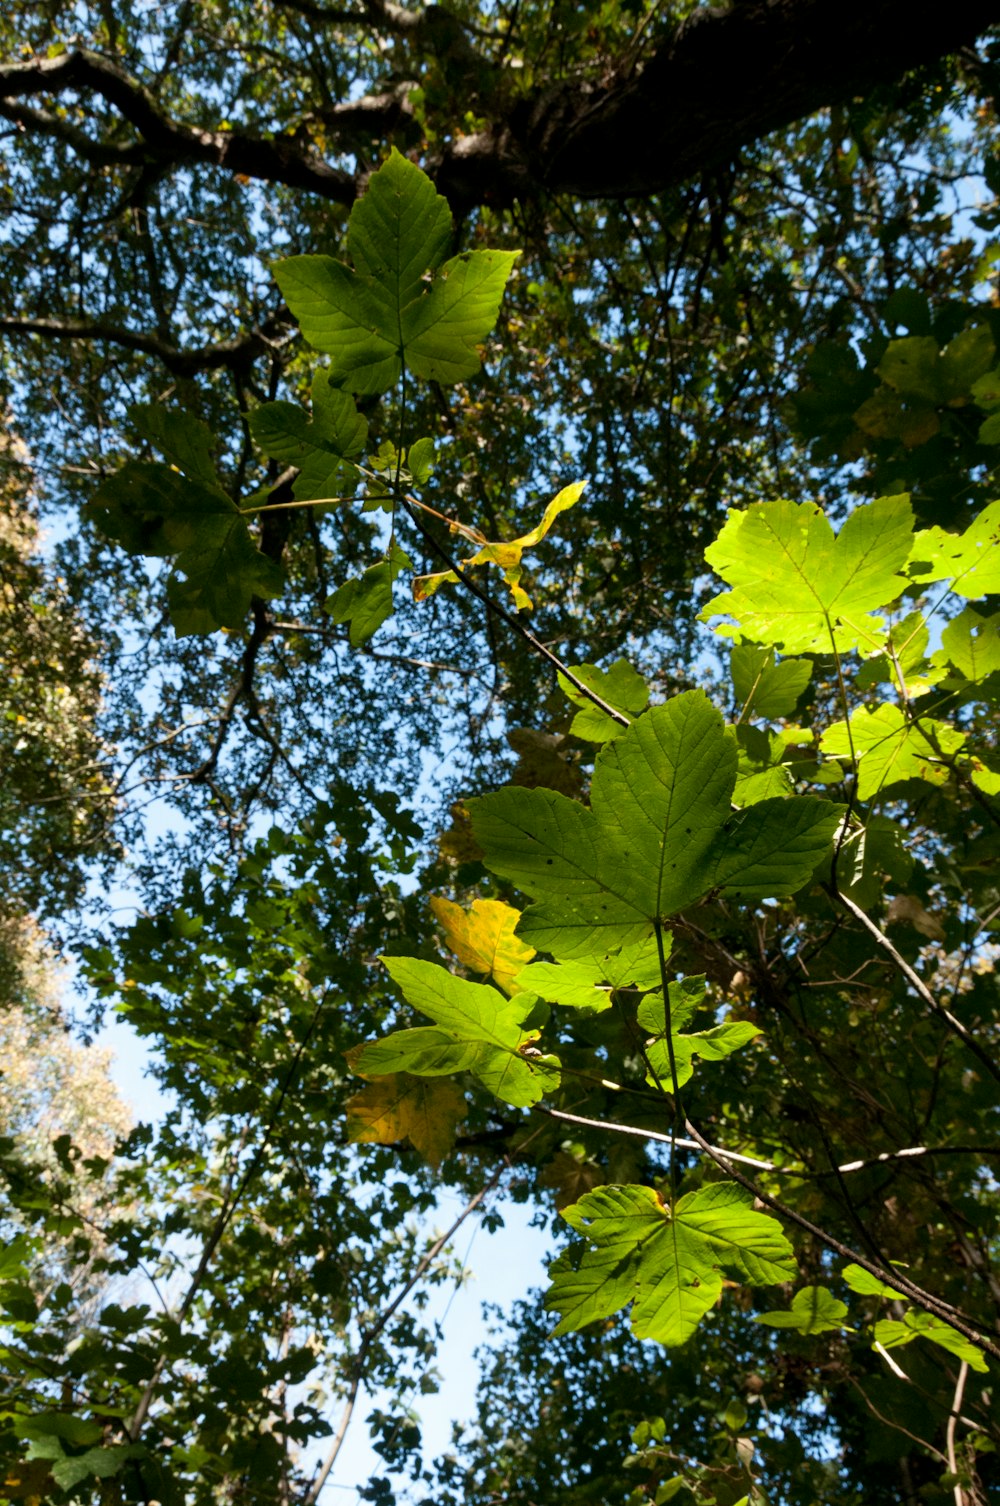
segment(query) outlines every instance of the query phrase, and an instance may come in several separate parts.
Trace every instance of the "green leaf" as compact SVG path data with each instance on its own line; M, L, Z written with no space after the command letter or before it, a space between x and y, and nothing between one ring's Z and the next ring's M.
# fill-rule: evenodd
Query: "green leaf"
M401 323L405 363L418 377L451 385L478 374L481 365L477 347L485 340L495 324L503 294L512 269L520 253L481 250L462 253L441 267L428 292L402 310Z
M312 391L312 415L311 420L299 405L283 401L264 404L251 412L248 421L254 438L267 455L300 468L293 490L297 500L308 500L337 495L345 487L345 476L352 492L358 477L347 462L361 454L367 439L367 421L358 413L352 397L330 384L327 374L321 371L314 376Z
M841 1271L842 1278L851 1291L861 1295L870 1295L885 1299L901 1298L907 1300L904 1294L881 1280L855 1263L850 1263Z
M937 341L932 336L913 336L890 342L886 352L876 369L880 378L902 395L923 398L932 403L938 401L937 368L939 352Z
M549 1002L594 1013L610 1008L613 991L624 989L645 990L659 986L661 980L659 957L655 939L651 938L598 959L593 958L565 963L534 963L522 970L518 977L518 985ZM670 956L670 934L664 937L664 954Z
M942 669L949 663L970 681L982 682L990 675L1000 672L1000 613L984 616L971 604L947 624L941 635L941 648L933 657L934 664Z
M17 1428L18 1435L27 1439L40 1440L48 1437L63 1440L73 1446L84 1447L99 1442L103 1436L104 1430L101 1423L69 1413L50 1411L34 1413L23 1419L18 1419Z
M349 639L352 646L357 647L368 641L393 612L392 584L403 569L412 568L412 563L402 550L393 542L388 560L368 568L360 578L349 579L334 593L324 608L337 624L349 623Z
M878 648L885 642L882 619L872 614L899 596L908 582L899 573L908 560L913 542L911 510L907 496L883 498L853 511L837 536L816 504L779 501L757 504L742 512L731 512L716 542L705 552L705 559L734 588L715 597L700 614L702 621L724 613L736 618L736 627L722 626L715 631L731 634L737 631L757 642L783 648L787 652L823 652Z
M418 376L447 383L471 377L481 369L477 348L491 331L517 252L474 251L443 261L452 236L451 212L426 175L395 150L371 179L367 191L351 210L346 245L355 270L327 256L297 256L276 264L274 271L279 286L304 335L315 348L331 355L330 376L355 393L373 395L390 389L399 378L404 362Z
M405 1071L421 1077L469 1070L494 1095L517 1107L530 1106L559 1083L557 1059L530 1053L538 1033L521 1028L536 1000L523 992L508 1000L496 989L455 977L435 964L412 958L385 958L381 959L409 1002L436 1023L437 1029L421 1028L401 1031L350 1054L352 1068L365 1077Z
M649 690L644 680L623 658L619 658L606 671L588 663L572 667L575 676L616 710L631 720L640 715L648 704ZM571 723L570 732L581 739L601 743L618 736L625 729L585 696L560 673L558 679L559 687L572 703L580 708Z
M951 589L960 596L975 599L1000 590L1000 502L996 501L983 510L962 535L951 534L938 527L918 532L915 537L909 574L914 581L924 583L948 579L952 581Z
M166 461L177 468L190 479L215 490L219 488L212 452L213 438L208 426L191 414L181 409L169 408L159 403L135 405L129 409L129 417L136 429L158 449Z
M806 660L788 659L776 664L774 650L757 645L745 643L733 646L730 657L731 674L736 698L741 707L741 718L758 717L770 720L791 715L812 674L812 663Z
M743 808L765 799L781 797L790 793L792 786L791 775L785 765L786 743L784 734L771 734L753 726L741 724L734 728L739 753L736 782L733 794L733 804Z
M435 466L436 447L433 438L426 437L416 441L408 450L406 456L406 465L414 482L420 486L427 483Z
M254 595L270 599L280 593L283 584L280 566L256 548L244 516L220 487L188 479L169 465L157 462L130 462L102 483L88 507L101 529L132 552L155 557L176 555L175 567L185 579L175 574L168 585L168 600L176 634L205 633L220 627L237 628L245 618Z
M652 1189L641 1186L597 1187L562 1215L590 1243L585 1250L571 1249L550 1267L551 1283L545 1304L562 1315L555 1334L571 1332L632 1304L631 1325L636 1336L676 1346L688 1339L722 1293L723 1269L750 1286L785 1281L794 1276L796 1267L790 1246L776 1220L752 1210L753 1196L731 1183L719 1183L688 1194L671 1207Z
M176 567L183 572L183 580L176 572L168 582L167 597L172 620L177 637L209 633L220 627L238 628L247 616L254 595L268 600L279 594L283 586L281 567L257 548L242 517L231 520L224 537L202 548L190 548L177 558Z
M647 713L597 755L589 810L550 790L508 788L469 802L474 830L488 866L540 902L528 908L518 932L532 945L562 960L601 955L646 938L654 926L716 889L752 899L791 894L808 880L828 846L840 816L840 808L813 796L770 800L733 813L731 806L737 766L736 740L704 693L692 690Z
M910 1309L906 1312L901 1320L883 1319L876 1322L873 1330L874 1342L887 1349L904 1346L919 1337L924 1337L966 1362L976 1371L982 1373L989 1372L986 1357L980 1349L947 1324L930 1314Z
M790 1310L769 1312L754 1316L754 1322L775 1328L794 1329L804 1334L809 1334L842 1329L847 1313L847 1304L833 1297L826 1287L808 1286L799 1291L793 1298Z
M863 663L854 681L859 688L867 688L876 684L892 682L898 686L901 678L902 686L910 697L926 685L926 679L920 673L925 667L923 663L929 640L929 629L922 613L916 610L890 626L885 653L877 655Z
M928 717L909 719L900 707L892 704L881 704L873 710L861 706L852 713L849 723L837 722L824 732L819 746L826 755L845 759L855 758L858 765L858 796L864 800L871 799L881 788L906 779L919 778L934 784L944 784L949 777L948 763L962 748L967 735L950 724Z
M746 1021L728 1021L701 1032L683 1033L683 1029L705 1001L706 981L703 974L672 981L667 989L670 1006L670 1037L677 1087L684 1086L694 1073L694 1056L707 1060L719 1060L732 1054L762 1033L758 1027ZM670 1048L667 1042L667 1019L662 990L643 1000L638 1009L638 1024L651 1033L644 1052L648 1068L646 1080L650 1085L669 1092L674 1087Z
M703 1032L689 1033L671 1032L677 1088L683 1087L694 1074L694 1057L700 1057L704 1061L724 1059L743 1047L762 1033L760 1029L747 1021L733 1021L723 1023ZM673 1078L670 1061L670 1053L665 1036L646 1045L645 1054L648 1065L647 1082L665 1092L673 1091Z

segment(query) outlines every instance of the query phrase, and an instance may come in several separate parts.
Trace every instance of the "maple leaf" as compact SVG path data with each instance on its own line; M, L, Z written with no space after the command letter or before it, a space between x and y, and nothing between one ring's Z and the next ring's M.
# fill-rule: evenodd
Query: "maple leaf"
M347 1102L347 1138L350 1143L393 1144L406 1138L426 1161L436 1167L453 1146L455 1127L465 1114L466 1102L460 1090L451 1082L399 1073L383 1076L370 1082Z
M517 975L535 955L535 950L515 936L515 927L520 919L520 912L498 900L476 899L468 911L443 897L431 896L429 905L443 929L448 946L460 962L474 972L491 976L500 988L510 995L529 985L516 983Z

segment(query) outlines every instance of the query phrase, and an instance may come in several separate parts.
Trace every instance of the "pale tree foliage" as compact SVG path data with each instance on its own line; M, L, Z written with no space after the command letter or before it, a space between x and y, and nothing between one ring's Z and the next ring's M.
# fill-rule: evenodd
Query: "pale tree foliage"
M113 800L106 782L107 754L95 728L101 705L102 678L95 660L95 646L81 626L63 581L48 569L42 553L43 539L30 499L32 472L26 449L16 436L0 434L0 683L0 760L5 774L0 792L0 859L6 874L5 900L28 911L44 900L55 900L58 909L78 898L82 885L78 858L95 857L106 848Z
M0 919L0 1146L4 1151L5 1173L11 1181L41 1182L69 1217L64 1230L46 1233L34 1273L41 1285L68 1279L81 1303L89 1306L99 1295L103 1284L96 1270L107 1249L102 1232L110 1219L125 1212L118 1195L115 1161L115 1144L133 1128L132 1108L120 1097L111 1075L112 1050L79 1042L71 1028L61 1000L67 984L66 970L33 920L9 914ZM8 1207L4 1220L9 1233L22 1225L23 1216ZM65 1230L84 1231L86 1254L66 1236Z

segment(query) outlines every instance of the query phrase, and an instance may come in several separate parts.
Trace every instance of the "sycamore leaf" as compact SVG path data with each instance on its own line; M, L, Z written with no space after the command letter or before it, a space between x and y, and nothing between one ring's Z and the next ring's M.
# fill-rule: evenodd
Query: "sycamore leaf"
M162 448L170 463L131 461L101 483L87 509L104 533L122 544L129 552L154 557L175 557L175 569L168 586L168 603L177 636L239 627L249 611L253 595L269 599L279 594L284 583L280 566L255 546L246 518L220 486L210 463L208 429L190 415L152 406L137 410L140 428Z
M736 781L733 794L733 804L742 807L751 805L765 799L784 796L792 791L792 777L785 764L785 759L789 736L800 736L796 728L779 733L772 733L742 722L734 727L739 753Z
M347 486L353 493L358 475L348 463L362 453L367 437L367 421L358 413L352 397L332 386L326 373L319 370L313 379L311 420L298 404L282 401L264 404L249 414L249 425L254 438L266 454L300 469L292 492L299 501L335 496Z
M982 682L990 675L1000 673L1000 612L984 617L971 604L947 624L941 635L941 649L933 655L933 664L943 670L949 663L968 680Z
M575 505L587 484L584 480L567 486L547 505L541 522L527 534L515 540L493 543L485 542L474 555L461 562L463 572L480 565L493 564L498 566L519 610L531 610L532 600L520 585L523 553L541 542L560 513ZM425 601L446 583L457 583L459 578L455 571L448 570L414 578L413 586L414 600Z
M918 532L915 537L909 574L914 581L924 583L950 579L952 591L963 597L975 599L1000 590L1000 501L989 504L962 535L950 534L938 526Z
M924 661L929 641L929 629L922 612L914 611L891 625L885 651L865 661L861 666L854 683L862 690L881 683L892 683L909 697L921 694L942 676L937 670L929 670Z
M613 1186L594 1189L562 1215L589 1243L585 1249L571 1248L550 1267L551 1284L545 1304L562 1315L554 1334L575 1331L632 1303L631 1326L636 1336L676 1346L688 1339L721 1295L724 1270L749 1286L787 1281L796 1273L791 1247L775 1219L752 1210L753 1196L732 1183L715 1183L685 1196L672 1207L645 1186Z
M215 466L212 456L213 437L208 425L182 409L169 408L161 403L136 404L129 409L128 415L135 428L154 445L167 462L192 480L215 490L219 489Z
M523 939L561 960L601 956L650 936L653 926L716 890L750 899L788 895L807 882L827 849L842 809L816 796L769 800L735 812L730 808L737 770L736 740L703 692L692 690L647 713L597 755L589 809L550 790L507 788L470 802L474 832L489 867L535 898L518 928Z
M825 1287L807 1286L794 1295L790 1311L776 1311L755 1315L754 1322L775 1328L794 1329L806 1335L845 1328L846 1304L833 1296Z
M352 646L357 647L369 640L393 611L392 584L403 569L412 568L412 562L393 540L388 558L376 565L368 568L360 578L349 579L334 594L325 605L325 609L337 624L349 623L349 639Z
M836 536L829 522L817 505L780 500L754 505L742 512L732 511L716 542L705 553L706 561L733 588L716 596L700 614L703 621L724 613L736 619L736 627L722 626L715 630L729 635L738 631L756 642L783 648L785 652L822 652L880 648L885 636L882 618L872 615L900 594L908 582L901 574L913 546L912 513L907 496L895 496L855 509Z
M424 173L394 149L389 158L371 178L366 193L354 205L348 222L347 247L354 269L326 256L296 256L275 264L274 273L283 294L310 345L331 355L330 376L350 391L371 396L388 390L399 380L404 364L418 376L450 384L475 375L480 369L478 348L492 329L517 252L472 251L444 261L453 234L449 206Z
M904 779L917 778L941 785L950 777L947 761L960 751L967 735L950 724L927 717L908 719L901 708L892 704L881 704L873 710L861 706L852 713L849 723L837 722L824 732L819 746L827 755L849 760L853 754L858 763L858 795L862 800L872 798L882 788Z
M670 1004L670 1043L672 1047L677 1086L681 1087L689 1081L694 1072L694 1056L705 1060L720 1060L732 1054L762 1033L760 1029L747 1021L727 1021L702 1032L682 1033L693 1014L705 1003L706 981L703 974L676 980L669 984L667 996ZM644 1052L648 1068L646 1082L665 1091L672 1091L673 1079L663 994L661 990L643 1000L638 1011L638 1024L651 1033Z
M429 905L444 931L447 945L462 964L475 972L489 975L508 996L529 986L516 981L518 974L535 955L535 950L513 934L521 913L500 901L475 899L469 911L442 897L432 896Z
M465 1097L453 1083L425 1079L405 1073L377 1077L346 1103L348 1143L368 1143L391 1144L406 1138L428 1163L437 1166L454 1144L455 1128L466 1112Z
M661 981L659 957L654 937L602 957L559 963L532 963L519 974L518 985L548 1002L593 1013L602 1012L611 1006L613 993L617 990L633 988L642 991L658 987ZM668 933L663 939L665 956L669 956L671 939Z
M540 1175L541 1185L555 1189L555 1207L560 1211L579 1200L596 1186L601 1185L605 1179L605 1171L594 1162L578 1158L568 1151L559 1151Z
M901 1320L883 1319L875 1323L873 1333L875 1343L887 1349L904 1346L919 1337L925 1337L967 1363L977 1372L988 1373L988 1366L985 1356L980 1349L942 1320L922 1311L908 1310Z
M605 702L630 720L641 714L648 705L649 689L642 677L623 658L619 658L606 671L588 663L572 667L574 675ZM585 697L561 672L558 676L559 687L571 702L579 708L571 724L570 731L573 735L587 741L603 743L619 735L624 730L621 725Z
M855 1263L849 1263L842 1271L842 1278L850 1290L858 1294L875 1296L885 1299L897 1298L907 1300L903 1293L883 1282L877 1277Z
M776 664L774 650L757 644L741 643L732 647L730 659L731 675L736 698L741 708L740 718L756 717L769 720L790 715L812 674L812 663L808 660L788 659Z
M493 1095L517 1107L530 1106L559 1084L558 1060L538 1054L533 1045L539 1034L521 1027L537 1000L523 993L508 1001L496 988L460 979L433 963L411 958L387 957L382 961L410 1004L434 1021L435 1028L420 1027L396 1032L378 1042L364 1045L350 1054L351 1065L360 1075L374 1077L404 1071L420 1076L444 1075L469 1070Z

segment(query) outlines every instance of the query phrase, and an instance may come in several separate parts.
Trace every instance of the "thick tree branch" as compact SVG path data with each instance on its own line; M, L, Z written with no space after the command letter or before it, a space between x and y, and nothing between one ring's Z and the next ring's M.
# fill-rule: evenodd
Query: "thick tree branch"
M0 317L0 334L38 335L48 339L101 341L154 356L175 376L191 376L197 372L223 368L246 369L260 353L274 344L269 332L280 327L270 321L263 327L226 341L189 349L179 347L151 332L135 331L92 319L8 317Z
M477 110L492 121L482 132L458 137L425 165L457 208L529 197L541 190L610 200L654 194L732 159L753 142L824 107L840 104L969 45L1000 18L1000 0L954 0L948 7L916 7L904 0L746 0L728 10L699 8L636 67L630 63L591 82L577 77L526 93L492 87L458 20L440 5L410 11L383 0L367 0L356 19L405 36L409 46L458 65L466 53L477 62ZM176 164L204 162L266 182L283 183L347 205L355 199L357 177L324 161L300 133L268 140L239 130L210 130L171 119L149 90L115 63L87 49L74 49L56 57L0 65L0 109L27 129L59 134L85 157ZM104 99L138 134L138 142L103 141L16 102L33 95L55 96L66 92ZM347 150L360 128L370 136L392 136L406 112L397 90L333 108L328 124L335 150Z
M57 95L66 92L101 98L140 134L141 152L131 147L126 161L165 161L175 166L199 162L219 166L231 173L312 191L329 200L351 203L357 194L353 176L329 165L307 146L291 138L264 139L248 133L229 130L210 130L177 122L162 109L150 91L117 64L88 49L73 49L54 58L36 58L23 62L0 65L0 112L11 114L11 102L34 94ZM99 152L103 144L92 141L85 155Z

